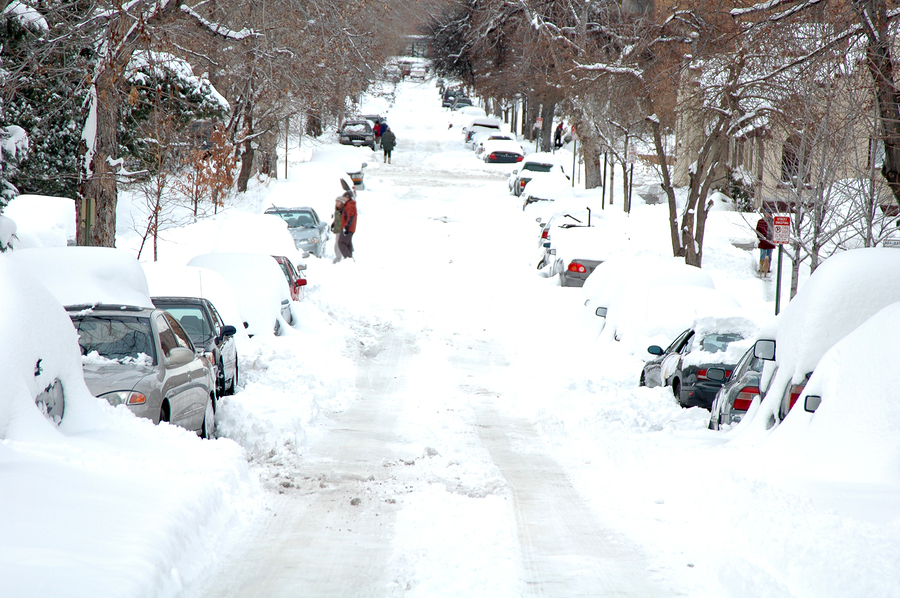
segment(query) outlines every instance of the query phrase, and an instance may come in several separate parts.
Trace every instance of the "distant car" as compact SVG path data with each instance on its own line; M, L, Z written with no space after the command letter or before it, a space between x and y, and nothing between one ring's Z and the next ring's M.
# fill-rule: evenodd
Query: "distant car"
M163 310L129 305L67 305L67 309L78 334L82 354L85 382L95 396L106 399L112 406L124 405L137 416L149 419L155 423L168 422L197 432L204 438L215 438L216 383L211 364L196 352L191 340L175 317Z
M805 407L805 389L823 355L837 343L882 309L900 300L900 278L885 273L900 271L900 252L895 248L877 247L851 250L834 255L820 265L776 319L760 333L754 348L754 355L765 361L760 384L762 403L755 415L770 418L766 425L774 425L784 420L798 401Z
M343 122L338 132L339 143L343 145L364 146L369 146L374 152L375 146L375 138L372 125L365 119L349 120Z
M191 259L187 265L211 269L217 272L227 281L230 286L248 334L252 336L259 334L280 334L283 326L289 326L293 321L291 306L291 294L284 272L271 255L251 253L210 253L197 256Z
M449 89L444 92L442 99L442 107L450 107L454 102L462 94L457 90L453 90Z
M527 155L518 169L512 171L508 179L508 185L510 192L516 196L520 196L524 190L525 187L533 178L542 176L547 173L554 172L566 174L558 158L555 154L543 152L537 152Z
M717 393L712 405L709 426L713 430L719 430L724 426L731 426L740 422L750 407L753 401L759 397L759 383L764 361L754 356L752 346L738 362L730 376L727 375L727 370L720 368L709 368L707 374L710 381L719 381L724 383Z
M482 108L474 106L465 106L456 111L450 112L448 119L448 129L455 127L464 127L472 118L479 117L486 117L486 112Z
M422 80L423 82L426 78L426 69L422 67L412 67L409 74L410 79Z
M292 300L299 301L303 299L304 295L303 288L307 285L307 281L298 271L288 257L282 256L272 256L280 267L285 276L291 295Z
M156 308L165 310L179 321L183 329L189 336L196 349L207 352L216 371L216 393L218 397L234 394L239 379L238 358L235 340L236 328L231 325L226 325L213 304L207 299L195 297L151 297Z
M490 138L482 143L482 159L487 163L517 163L523 161L524 154L519 143L511 139L492 139Z
M288 231L294 240L298 250L307 252L320 258L324 256L327 242L330 237L329 224L320 219L317 212L312 208L307 206L291 208L274 207L267 209L265 213L280 216L288 225Z
M482 116L476 116L467 121L462 128L464 136L464 144L468 146L473 143L473 138L477 133L484 132L491 134L500 133L502 125L498 118Z
M700 407L709 410L724 381L709 379L708 368L719 368L725 371L726 379L733 372L741 355L745 353L750 342L747 337L756 332L756 324L747 319L738 317L718 318L711 317L698 319L692 327L684 331L664 350L656 344L649 347L646 351L656 357L644 363L638 384L649 387L670 386L677 401L683 407Z
M450 106L451 111L456 111L464 107L473 106L473 103L470 98L464 97L457 97Z
M484 144L489 141L500 140L508 140L515 141L513 137L509 134L495 132L482 135L478 135L473 138L473 150L478 158L483 158L484 148ZM521 145L517 148L521 151Z

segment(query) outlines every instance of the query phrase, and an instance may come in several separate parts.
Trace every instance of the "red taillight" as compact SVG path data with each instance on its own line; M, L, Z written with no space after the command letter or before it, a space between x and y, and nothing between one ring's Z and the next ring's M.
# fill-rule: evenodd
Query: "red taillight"
M706 380L708 379L707 374L707 369L699 369L697 373L697 379L702 380Z
M742 411L748 411L753 400L759 395L759 388L748 386L741 389L741 390L736 397L733 406L733 410Z
M522 180L520 180L520 187L524 188L526 186L527 182L528 181Z
M803 391L805 387L805 381L804 383L792 385L790 388L789 409L793 407L800 395Z
M582 273L586 273L586 269L584 265L573 261L568 266L567 270L571 272Z
M489 156L489 160L490 159L494 160L497 159L496 153L492 152Z
M516 161L516 162L520 162L524 160L524 157L520 155L521 156L517 156Z
M549 237L549 231L550 230L546 229L542 231L541 239L548 239Z

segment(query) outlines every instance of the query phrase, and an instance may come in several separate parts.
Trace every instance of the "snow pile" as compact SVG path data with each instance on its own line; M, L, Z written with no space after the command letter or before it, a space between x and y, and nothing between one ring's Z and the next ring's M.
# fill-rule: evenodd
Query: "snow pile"
M300 263L302 256L297 249L286 222L277 215L265 214L235 214L222 220L210 253L257 253L272 256L287 256L295 266Z
M65 247L70 243L74 244L76 234L75 211L75 200L67 198L32 195L20 195L10 201L3 213L16 222L16 241L13 246L17 249L37 247Z
M523 190L522 195L524 201L554 201L573 198L575 194L570 180L561 172L555 170L547 173L529 173L532 177Z
M153 307L146 278L140 265L134 256L127 251L112 248L79 246L75 247L50 247L15 250L9 256L33 275L65 306L98 303Z

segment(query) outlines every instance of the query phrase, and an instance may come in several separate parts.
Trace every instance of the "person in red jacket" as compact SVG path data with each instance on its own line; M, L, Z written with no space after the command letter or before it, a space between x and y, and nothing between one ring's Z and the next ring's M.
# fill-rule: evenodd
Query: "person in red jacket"
M768 274L770 268L772 252L775 246L772 242L772 223L771 219L772 213L768 207L764 207L763 215L757 223L756 230L759 242L758 247L760 250L760 255L759 272L760 276L764 276Z
M343 193L344 203L341 218L342 231L338 242L341 253L344 258L352 258L353 251L352 238L357 226L357 207L356 202L351 191L347 191Z

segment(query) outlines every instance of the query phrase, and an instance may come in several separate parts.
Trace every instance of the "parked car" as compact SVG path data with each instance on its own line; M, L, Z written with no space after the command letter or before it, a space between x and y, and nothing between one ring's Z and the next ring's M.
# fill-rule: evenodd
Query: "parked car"
M374 152L375 146L375 138L372 125L366 119L358 119L344 121L339 129L338 133L339 143L343 145L364 146L369 146Z
M297 249L308 253L320 258L324 256L327 243L331 236L328 224L320 219L317 212L310 206L292 208L274 207L267 209L265 213L279 216L287 223L289 232L294 240Z
M510 140L515 141L513 137L509 134L495 132L473 136L473 150L476 156L480 158L483 158L485 142L499 140ZM517 148L521 151L521 145Z
M480 132L485 132L490 134L494 134L501 131L501 122L497 119L493 117L483 117L480 116L471 118L462 128L464 136L464 144L468 145L473 143L473 137Z
M208 360L215 367L216 393L218 397L234 394L239 378L237 347L234 337L237 331L235 326L226 324L213 304L207 299L196 297L152 297L154 305L159 309L163 309L176 318L190 338L195 348L208 354Z
M596 267L605 261L621 244L622 237L619 231L610 230L603 215L593 215L589 209L573 210L554 215L546 221L540 219L542 224L540 238L541 253L536 266L543 276L548 277L559 276L560 286L567 287L581 287Z
M457 97L449 106L451 111L456 111L464 107L473 106L473 103L470 98L466 97Z
M355 188L364 188L364 170L368 165L363 156L363 154L369 153L364 150L342 146L326 146L315 149L312 154L310 162L315 163L332 163L338 167L349 176Z
M409 74L410 79L425 81L427 74L425 67L412 67Z
M707 374L709 381L724 383L716 394L711 410L709 429L719 430L724 426L731 426L740 422L750 407L753 401L759 397L759 383L764 361L756 357L752 347L745 352L738 362L730 376L725 368L715 367L708 368Z
M900 271L900 253L897 249L876 247L852 250L832 256L820 265L776 319L760 333L754 348L754 355L765 361L760 383L762 404L754 417L765 417L767 427L783 421L797 402L805 403L805 389L823 355L833 346L880 310L900 300L900 278L888 274Z
M219 273L228 283L233 293L248 335L253 336L257 334L281 334L283 326L290 326L293 321L291 306L291 294L283 271L271 255L248 253L211 253L195 256L187 265L211 269Z
M304 298L303 287L307 285L307 280L300 274L298 270L293 264L290 259L285 256L272 256L280 267L288 284L292 301L300 301Z
M458 97L460 97L461 93L458 89L449 89L444 92L442 99L442 107L450 107Z
M204 438L215 438L216 382L212 366L202 354L198 355L189 337L175 318L164 310L122 305L101 305L66 306L79 337L86 383L91 392L115 406L124 405L137 416L149 419L155 423L168 422L197 432Z
M523 161L524 157L524 153L519 143L511 139L498 139L495 136L490 137L481 144L483 161L487 163L517 163Z
M456 111L450 112L448 119L448 129L452 129L454 127L464 127L472 118L479 117L486 117L486 112L482 108L474 106L466 106L468 107L463 107Z
M321 216L333 214L335 198L340 196L346 191L356 194L355 186L351 178L338 165L326 161L295 164L291 168L289 180L273 181L269 187L269 192L260 207L260 211L273 207L285 208L304 207L312 207ZM234 251L243 251L236 247ZM278 253L272 250L271 254Z
M677 401L683 407L700 407L710 410L716 394L723 384L723 380L711 380L708 375L709 368L719 368L725 371L725 379L732 374L741 355L746 352L757 329L756 323L748 319L736 316L723 318L711 317L699 319L689 328L685 330L665 349L653 344L646 351L656 357L647 361L643 366L639 382L640 386L670 386Z
M570 179L560 170L554 169L539 176L528 179L521 192L523 211L531 204L543 201L553 202L570 198L574 198L574 191Z
M544 152L535 152L525 157L519 168L512 171L508 178L508 185L510 192L516 196L520 196L524 190L525 187L533 178L542 176L547 173L554 172L565 174L563 167L558 158L555 154Z

